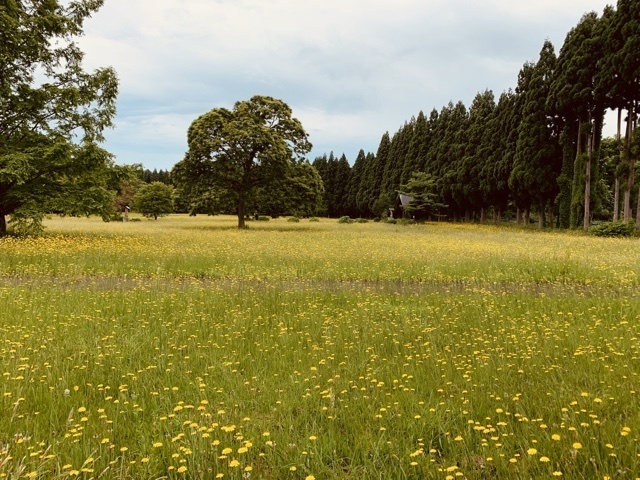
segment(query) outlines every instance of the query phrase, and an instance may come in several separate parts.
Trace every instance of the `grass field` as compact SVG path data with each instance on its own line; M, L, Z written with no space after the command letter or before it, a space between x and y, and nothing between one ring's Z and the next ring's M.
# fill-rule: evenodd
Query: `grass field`
M64 478L385 479L640 478L640 242L636 239L601 239L574 234L444 223L410 226L379 224L338 224L336 220L250 222L249 230L237 231L235 218L174 216L156 221L105 223L97 219L49 219L45 237L30 239L0 238L0 478Z

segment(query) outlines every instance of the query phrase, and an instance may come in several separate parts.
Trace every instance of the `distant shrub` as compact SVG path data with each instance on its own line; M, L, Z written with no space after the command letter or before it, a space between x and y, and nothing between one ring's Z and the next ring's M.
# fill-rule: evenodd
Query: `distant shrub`
M372 220L377 223L381 221L381 218L380 217L376 217Z
M256 220L259 221L268 221L271 219L267 216L258 216Z
M320 220L316 217L310 217L309 220L311 222L319 222Z
M293 216L287 219L288 222L292 222L296 223L300 222L300 218L296 216Z
M338 223L352 223L355 221L348 216L343 216L339 218Z
M386 223L391 224L396 224L397 222L397 220L393 218L387 218Z
M396 224L404 226L412 225L416 224L416 221L412 219L406 219L402 218L404 219L398 219Z
M595 236L602 237L628 237L636 235L636 227L634 222L623 222L619 221L617 222L605 222L591 227L589 232Z
M354 222L359 223L368 223L368 220L363 218L358 218L354 220L356 221Z

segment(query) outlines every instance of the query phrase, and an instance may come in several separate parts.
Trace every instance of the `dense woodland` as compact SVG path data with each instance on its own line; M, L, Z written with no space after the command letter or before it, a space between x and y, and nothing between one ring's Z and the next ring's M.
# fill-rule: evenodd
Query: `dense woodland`
M434 193L445 206L441 212L451 219L500 221L506 214L526 223L535 215L541 227L546 225L564 228L588 227L593 219L632 221L634 208L640 205L635 164L639 155L640 134L636 130L640 95L640 1L619 0L616 8L608 6L600 16L593 12L584 15L578 24L568 33L558 54L549 40L544 42L537 61L525 63L519 73L515 89L504 92L496 99L491 89L478 93L468 108L461 102L449 104L426 115L421 111L392 135L385 133L375 154L361 151L352 166L344 156L325 155L312 162L325 182L324 213L330 216L380 216L415 172L425 172L434 179ZM603 117L610 108L618 113L618 138L602 138Z

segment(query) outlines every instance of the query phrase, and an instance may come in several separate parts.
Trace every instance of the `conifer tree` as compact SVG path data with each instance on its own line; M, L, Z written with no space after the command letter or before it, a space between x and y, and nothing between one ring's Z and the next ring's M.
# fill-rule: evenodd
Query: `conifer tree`
M508 181L518 206L528 211L532 205L538 206L539 228L543 226L545 214L545 206L554 199L557 193L557 178L561 169L559 158L557 142L554 138L550 120L546 112L546 105L556 60L553 46L549 41L545 41L538 60L532 70L525 96L522 121L518 130L518 138L512 173Z

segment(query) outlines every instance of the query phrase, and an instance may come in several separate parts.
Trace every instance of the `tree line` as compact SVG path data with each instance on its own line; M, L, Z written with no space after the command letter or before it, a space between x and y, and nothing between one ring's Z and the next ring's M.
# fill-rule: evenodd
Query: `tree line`
M524 63L518 75L516 87L501 94L497 100L491 90L478 93L468 109L462 102L450 102L440 110L433 109L427 116L421 111L392 135L383 134L376 154L360 151L352 167L344 156L324 155L313 161L325 184L323 210L330 216L377 216L382 214L415 173L422 172L433 178L433 191L448 218L485 221L490 215L496 223L508 212L518 221L528 223L532 214L537 216L539 227L547 225L565 228L588 227L593 219L631 220L636 199L636 221L640 229L640 198L638 194L636 161L640 155L640 134L637 129L638 105L640 98L640 1L619 0L616 8L608 5L600 16L594 12L587 13L567 35L558 55L550 41L545 41L537 61ZM618 113L616 138L601 138L605 113L610 109Z
M188 132L189 152L171 171L144 170L141 165L116 165L112 155L101 147L104 129L113 125L118 85L116 73L109 67L87 72L82 66L83 54L76 42L86 20L102 6L103 0L78 0L74 2L25 0L0 6L0 236L8 231L7 218L15 231L39 232L44 214L83 215L99 214L106 220L133 204L138 190L154 209L147 214L157 217L159 208L196 213L236 213L241 227L245 217L256 213L276 215L381 216L393 203L399 191L415 198L412 212L437 205L440 213L453 220L500 220L509 215L527 224L534 215L540 225L588 229L592 219L632 220L635 203L637 225L640 229L640 200L636 162L640 155L640 136L637 125L640 90L640 1L618 0L616 7L607 6L602 13L588 12L567 35L558 55L550 41L544 41L538 60L522 65L515 88L502 93L497 100L490 89L477 94L470 107L452 102L426 115L421 111L392 135L383 133L376 153L360 151L352 166L345 156L324 155L309 163L304 157L311 149L307 134L284 101L257 95L230 108L216 108L194 120ZM617 111L617 136L602 139L604 115L609 110Z

